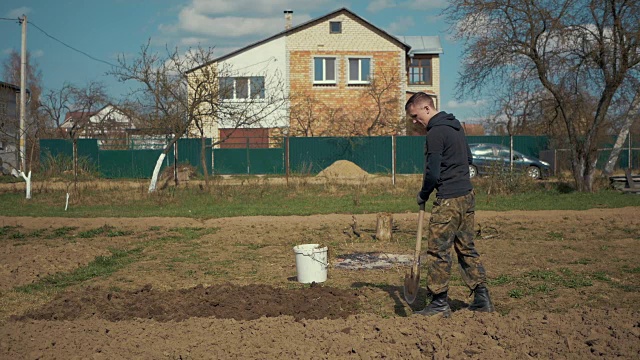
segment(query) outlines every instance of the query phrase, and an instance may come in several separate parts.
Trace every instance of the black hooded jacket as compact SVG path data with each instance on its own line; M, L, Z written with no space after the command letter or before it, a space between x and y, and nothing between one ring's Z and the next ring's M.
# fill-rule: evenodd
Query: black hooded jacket
M424 200L428 200L430 194L436 189L438 198L453 198L468 194L472 189L469 173L469 166L472 162L472 156L462 126L452 113L439 112L428 122L425 149L425 167L420 197Z

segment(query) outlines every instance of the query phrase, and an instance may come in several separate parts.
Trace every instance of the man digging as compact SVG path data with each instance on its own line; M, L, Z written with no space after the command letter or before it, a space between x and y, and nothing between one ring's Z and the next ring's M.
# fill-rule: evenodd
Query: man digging
M415 313L427 316L441 314L446 317L450 316L451 312L447 297L452 262L451 255L451 247L455 248L463 280L475 296L468 309L475 311L490 312L494 311L487 287L485 270L473 243L474 235L475 195L469 176L469 165L473 160L461 125L454 115L436 111L432 97L423 92L417 92L406 102L405 109L414 124L419 123L427 129L425 152L425 167L421 191L417 194L417 203L422 206L428 199L431 193L436 189L436 198L433 204L428 230L426 258L427 278L427 287L432 296L432 301L422 310Z

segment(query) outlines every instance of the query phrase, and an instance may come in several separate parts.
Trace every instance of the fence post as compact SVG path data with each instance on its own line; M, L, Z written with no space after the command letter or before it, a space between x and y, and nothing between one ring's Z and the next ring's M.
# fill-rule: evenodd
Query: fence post
M396 184L396 135L392 135L392 185L395 186Z
M632 167L632 160L631 162L632 156L632 146L631 135L631 131L629 131L628 134L628 169L630 170Z
M288 134L285 138L285 150L284 154L285 160L285 166L286 182L288 186L289 184L289 175L290 171L289 164L289 137Z
M249 149L250 141L249 137L246 137L246 150L247 168L247 173L249 176L250 172L250 160Z

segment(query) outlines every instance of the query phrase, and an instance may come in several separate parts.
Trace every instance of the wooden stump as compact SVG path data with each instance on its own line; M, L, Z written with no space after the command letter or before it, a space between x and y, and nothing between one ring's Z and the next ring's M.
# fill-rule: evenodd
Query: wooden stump
M388 213L378 213L377 216L376 234L375 239L382 241L392 241L392 231L393 219L392 214Z

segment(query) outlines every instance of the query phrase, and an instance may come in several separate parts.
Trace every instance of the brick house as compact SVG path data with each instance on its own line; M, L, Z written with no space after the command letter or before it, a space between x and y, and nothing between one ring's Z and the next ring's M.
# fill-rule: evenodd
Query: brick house
M285 11L285 30L275 35L244 47L191 70L192 73L205 66L229 69L242 69L229 76L220 74L220 84L231 86L233 95L225 96L222 101L236 101L253 96L263 97L274 89L269 87L265 79L279 77L287 100L284 107L273 112L273 117L264 124L256 124L242 131L242 136L268 137L287 133L293 136L368 136L412 133L405 116L404 104L409 95L417 91L424 91L434 95L438 102L440 94L440 56L442 50L438 36L394 36L372 24L346 8L342 8L297 26L291 27L292 11ZM224 133L227 137L232 130L220 125L208 135L216 139ZM255 83L265 85L261 93L252 94Z

